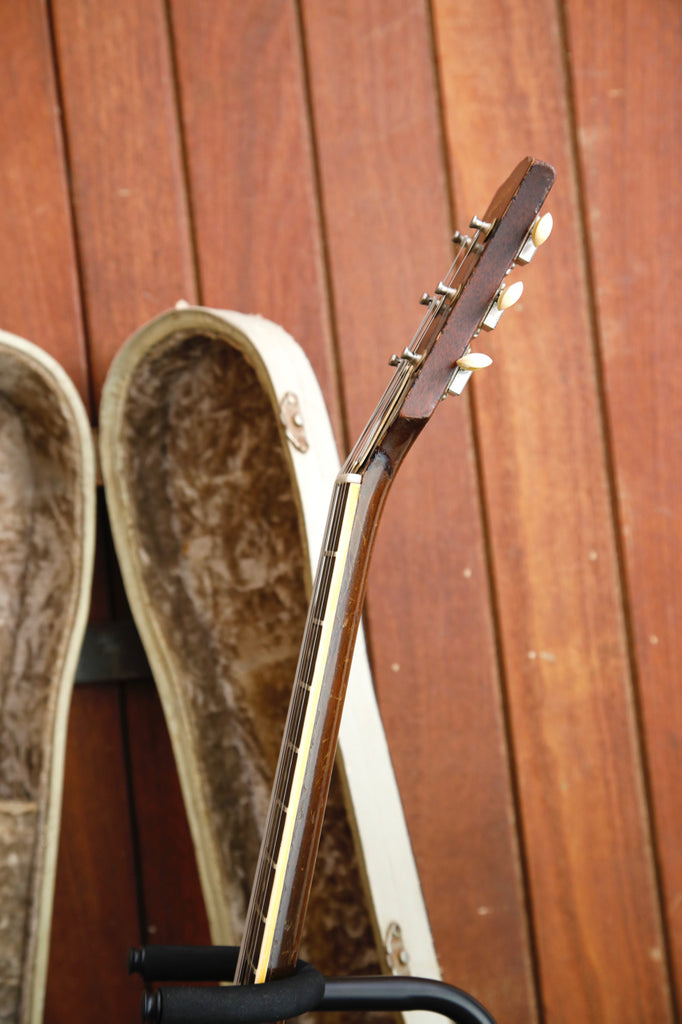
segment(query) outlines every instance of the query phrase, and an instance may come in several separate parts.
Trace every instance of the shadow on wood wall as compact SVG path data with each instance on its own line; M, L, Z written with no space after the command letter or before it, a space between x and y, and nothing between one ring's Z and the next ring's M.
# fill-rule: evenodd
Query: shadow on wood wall
M418 298L449 266L451 228L464 228L519 159L529 153L556 165L553 242L527 272L525 306L485 341L496 363L463 400L446 404L398 480L382 525L371 576L366 619L375 680L445 978L477 994L502 1022L657 1024L674 1020L682 975L682 700L680 696L682 540L678 523L682 452L682 354L675 342L680 254L680 8L670 0L611 3L434 0L234 3L205 0L54 0L9 4L0 4L2 97L0 325L50 350L72 375L96 420L99 395L110 359L133 329L180 298L263 314L283 324L306 349L322 384L342 448L356 435L384 386L387 356L407 343L419 321ZM79 687L73 701L46 1020L53 1024L95 1013L101 1022L136 1019L139 989L125 977L125 948L137 940L200 942L208 937L191 847L158 700L148 686ZM92 621L104 621L117 611L102 557L94 593Z

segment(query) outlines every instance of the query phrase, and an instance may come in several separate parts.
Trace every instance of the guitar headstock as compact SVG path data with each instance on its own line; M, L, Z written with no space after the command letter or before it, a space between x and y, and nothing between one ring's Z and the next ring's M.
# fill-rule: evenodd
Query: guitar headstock
M405 388L399 416L404 419L424 420L429 418L439 401L449 393L459 394L474 370L490 362L489 358L470 351L471 340L482 330L494 330L506 309L519 299L524 285L519 279L507 287L505 278L517 266L527 264L552 230L551 214L540 215L540 209L554 182L554 169L547 164L528 158L521 162L498 190L482 217L471 218L471 236L456 232L454 237L459 253L445 279L438 284L433 296L423 295L421 301L430 308L412 344L391 361L402 372L408 367L412 382Z

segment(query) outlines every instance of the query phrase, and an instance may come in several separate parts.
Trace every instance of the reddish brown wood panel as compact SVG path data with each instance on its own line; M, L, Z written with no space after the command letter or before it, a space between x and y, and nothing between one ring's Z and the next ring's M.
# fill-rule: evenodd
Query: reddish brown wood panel
M682 597L682 536L679 523L682 486L682 352L679 343L679 304L676 297L682 270L679 240L682 229L681 175L682 149L682 13L678 4L665 2L652 5L632 0L622 4L570 4L567 13L579 167L582 175L588 249L604 381L633 642L656 831L655 840L661 864L665 911L678 996L682 988L682 781L682 698L680 689Z
M311 357L344 444L359 430L388 377L386 358L406 344L419 320L418 295L433 287L448 265L452 207L461 228L526 152L556 163L555 236L523 275L527 297L485 341L496 365L473 384L471 398L446 402L401 473L390 498L372 569L367 622L375 676L441 959L447 979L471 988L505 1022L582 1020L645 1024L671 1021L670 980L682 976L681 702L679 481L682 398L675 331L680 203L680 10L671 0L584 3L440 0L225 3L191 0L11 2L1 3L0 326L33 339L61 359L84 395L99 395L108 364L131 330L181 297L270 316L292 331ZM100 1020L135 1020L140 989L125 977L125 949L140 936L134 849L139 851L142 909L154 938L197 942L206 936L205 916L160 705L147 687L120 701L117 687L78 690L72 714L46 1020L56 1023L96 1010ZM95 614L110 615L106 573L99 569Z
M527 272L528 302L523 320L515 314L488 343L498 366L477 393L477 416L500 626L501 647L509 699L542 994L548 1021L670 1019L663 939L651 851L613 525L580 224L577 169L574 163L561 27L554 4L539 2L518 6L480 3L475 9L445 0L437 4L437 31L449 152L456 186L468 210L521 151L539 154L556 164L559 182L551 203L557 222L556 237ZM474 87L462 63L454 58L459 40L475 35L480 52L496 54Z
M404 467L389 500L371 570L367 620L376 682L444 976L452 982L468 988L509 1021L532 1020L535 1012L528 943L496 668L472 441L466 401L444 404ZM303 17L338 342L351 433L357 436L388 379L387 358L407 345L421 319L417 298L443 278L452 258L450 215L429 24L422 3L303 5Z
M437 105L426 24L411 57L411 65L421 76L419 90L413 88L412 110L422 112L425 98L431 117L431 158L436 161L435 186L429 182L427 155L414 165L403 164L380 202L385 154L371 122L356 130L352 157L343 153L343 125L375 116L364 101L367 66L373 61L386 72L371 83L379 114L399 100L393 90L388 47L371 44L376 24L358 8L314 17L308 53L315 120L307 129L303 70L294 9L278 5L260 22L244 10L176 2L172 7L197 243L204 300L211 304L234 304L280 319L295 332L315 364L333 410L332 365L329 359L312 156L307 132L318 133L323 214L331 229L328 237L340 352L347 368L351 432L359 430L386 380L386 346L409 338L418 321L416 302L392 311L377 299L411 285L416 297L424 287L426 272L436 276L447 268L449 219L438 142ZM524 960L524 930L499 711L494 684L480 699L481 679L495 679L481 550L473 468L468 456L463 464L468 479L460 504L454 484L447 491L453 518L467 523L450 560L440 564L435 586L451 589L450 579L460 576L460 616L469 633L464 654L487 650L487 666L476 663L462 689L469 687L467 720L452 700L449 719L436 699L419 706L421 760L439 739L445 760L432 762L411 800L413 830L423 850L439 851L438 873L458 877L477 869L483 880L476 893L471 885L452 884L448 901L434 891L430 904L440 922L441 953L451 973L483 991L484 960L475 941L462 941L463 922L490 951L487 908L495 904L503 921L495 951L505 966L496 973L500 1004L513 1003L520 1020L532 1004ZM403 688L408 685L420 657L412 648L419 629L420 592L410 609L388 608L368 623L372 635L387 635L384 667L394 691L394 718L404 717L394 666L402 663ZM461 788L475 791L477 749L479 768L490 779L487 818L495 832L493 841L462 858L459 852L482 821L471 795L465 805L448 786L448 812L459 831L443 830L423 799L437 777L458 776ZM412 481L413 493L438 487L440 442L432 450L430 479ZM449 618L433 630L441 636L440 664L449 663ZM415 757L415 731L397 727L408 747L403 756L407 765ZM413 635L396 648L395 640L407 615L415 621ZM359 83L349 102L340 108L333 98L344 94L347 80ZM451 919L460 921L457 959L452 962ZM221 176L225 186L216 196L207 183ZM357 49L347 46L351 26L361 42ZM457 430L467 436L466 413L460 413ZM489 738L493 759L479 743L480 733ZM424 570L415 556L411 584ZM401 147L401 138L388 129L389 143ZM251 259L242 263L240 240ZM386 589L396 591L396 580L388 579ZM432 636L425 634L424 644L433 650ZM414 115L402 139L414 128ZM416 510L402 507L406 519ZM478 595L471 611L469 594ZM439 231L424 229L429 220ZM469 765L466 778L459 764Z
M0 75L2 145L0 149L0 228L4 244L0 280L0 326L28 338L54 355L69 372L87 404L90 389L78 291L78 278L49 24L42 3L0 4L0 35L3 47ZM59 854L46 1020L55 1022L80 1017L85 1005L98 1002L102 977L114 976L112 997L100 1008L103 1022L116 1019L122 1007L134 1008L138 998L122 974L120 946L111 936L123 931L136 933L138 919L117 692L91 690L74 693L69 731L62 833ZM106 592L100 586L94 603L97 616L106 615Z
M111 358L135 327L181 298L196 298L181 146L178 127L166 12L163 4L111 3L88 9L76 2L55 4L55 29L73 185L75 219L83 262L83 280L95 394L99 396ZM157 700L147 700L134 687L125 696L132 773L131 786L138 840L145 924L150 941L198 942L206 938L204 909L198 896L198 881L192 852L187 847L187 827L168 741ZM122 956L139 935L119 931L117 938ZM170 844L175 852L171 858L163 852ZM107 991L110 979L101 979Z
M192 841L184 809L169 737L158 696L152 683L139 683L127 687L126 704L135 808L135 820L141 853L141 877L143 896L144 931L143 941L150 943L185 944L210 944L211 940L198 877Z
M305 94L305 77L294 3L269 0L260 5L257 16L250 5L232 2L217 5L207 0L172 0L171 19L176 50L183 128L186 141L192 214L195 225L202 302L210 306L259 313L283 325L302 344L318 375L338 435L340 424L318 214L318 199Z
M45 1020L51 1024L64 1024L86 1015L95 1007L97 1019L107 1024L124 1019L136 1021L140 997L139 986L126 976L124 935L136 941L138 915L133 846L122 745L120 694L117 685L81 687L71 709L66 764L66 777Z
M165 8L162 2L141 3L131 0L90 5L74 0L57 0L52 6L76 230L82 270L82 285L95 395L99 396L108 366L125 339L140 325L181 298L193 300L195 289L182 163Z
M57 95L48 24L42 4L33 2L17 5L0 3L0 37L2 41L2 59L0 63L0 138L0 233L3 257L0 278L0 326L40 345L63 364L74 380L84 400L88 401L88 374L78 293L78 281L59 119Z

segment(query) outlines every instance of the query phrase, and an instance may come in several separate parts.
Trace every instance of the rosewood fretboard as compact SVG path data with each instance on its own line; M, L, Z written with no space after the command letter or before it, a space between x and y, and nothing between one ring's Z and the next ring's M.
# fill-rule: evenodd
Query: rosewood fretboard
M361 476L342 472L337 478L318 567L285 730L265 834L248 912L246 928L235 980L239 983L260 982L295 962L298 944L291 933L291 903L307 896L295 878L301 875L300 853L311 843L316 852L323 813L317 808L314 796L320 785L310 768L318 761L318 748L325 739L318 720L332 712L334 679L330 669L329 651L334 641L333 630L341 594L347 585L347 565L350 537L357 510ZM332 762L334 753L332 748L327 755Z

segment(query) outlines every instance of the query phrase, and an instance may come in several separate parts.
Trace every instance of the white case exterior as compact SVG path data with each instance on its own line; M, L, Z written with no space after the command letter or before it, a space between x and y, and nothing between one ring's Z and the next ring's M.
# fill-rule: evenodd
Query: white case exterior
M376 701L362 628L358 634L341 726L337 762L340 766L347 794L347 812L356 836L356 851L367 882L367 899L382 946L394 925L399 925L409 962L404 972L416 977L441 978L400 798ZM257 315L195 307L180 301L176 307L142 327L119 353L106 384L113 400L103 403L100 439L108 432L115 436L120 407L113 395L123 392L141 354L173 333L197 330L226 335L246 353L264 388L277 408L288 391L296 394L310 448L304 453L289 443L289 456L295 471L306 530L312 577L316 568L333 484L340 462L325 402L312 368L302 349L283 328ZM116 472L113 453L102 445L102 461L105 481ZM410 1024L425 1024L436 1017L430 1012L412 1011L403 1015ZM147 652L153 669L164 661L152 642ZM133 556L117 545L125 582L128 560ZM111 521L116 539L117 524L125 515L124 509L115 507L118 515ZM128 593L137 619L135 594ZM203 882L201 849L196 851Z

